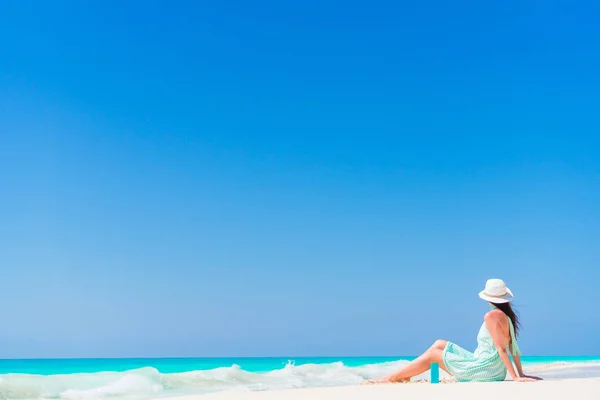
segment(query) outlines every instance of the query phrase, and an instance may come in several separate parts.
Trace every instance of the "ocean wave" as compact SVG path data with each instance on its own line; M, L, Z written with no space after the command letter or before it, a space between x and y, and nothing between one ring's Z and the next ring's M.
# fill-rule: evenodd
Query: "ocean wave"
M228 390L259 391L281 389L351 385L358 384L364 380L376 378L393 371L407 364L407 360L354 367L349 367L340 362L325 364L313 364L295 365L291 362L281 369L260 373L247 372L236 365L228 367L179 373L160 373L157 369L150 367L121 372L78 373L74 374L52 375L11 374L0 375L0 399L20 400L25 399L58 399L79 400L113 398L142 399L172 395L197 394Z
M161 373L156 368L148 367L121 372L105 372L46 375L24 374L0 374L0 400L61 399L69 400L114 399L141 400L154 398L207 393L221 391L258 391L315 387L355 385L367 379L377 378L396 370L407 364L406 360L395 361L350 367L341 362L296 365L291 361L283 368L259 373L247 371L236 365L206 370L175 373ZM570 362L558 361L542 364L526 365L527 371L544 373L546 377L571 377L600 376L600 362ZM416 380L428 379L428 372L414 378ZM441 378L446 378L447 374L440 370Z

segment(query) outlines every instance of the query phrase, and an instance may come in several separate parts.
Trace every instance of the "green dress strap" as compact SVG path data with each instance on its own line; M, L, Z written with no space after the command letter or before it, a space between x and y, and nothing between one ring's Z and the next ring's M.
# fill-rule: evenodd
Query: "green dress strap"
M521 352L517 342L514 327L511 319L507 316L510 328L511 343L510 346L512 349L512 355L515 356L521 356Z

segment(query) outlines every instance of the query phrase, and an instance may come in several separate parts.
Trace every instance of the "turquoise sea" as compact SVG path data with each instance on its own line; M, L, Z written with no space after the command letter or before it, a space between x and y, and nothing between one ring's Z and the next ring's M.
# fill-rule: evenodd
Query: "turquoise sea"
M399 368L415 357L349 357L309 358L305 357L255 358L172 358L140 359L54 359L36 360L0 359L0 399L146 399L229 390L249 391L331 386L355 385L366 379L376 378ZM600 376L600 357L524 357L523 361L527 369L547 378Z

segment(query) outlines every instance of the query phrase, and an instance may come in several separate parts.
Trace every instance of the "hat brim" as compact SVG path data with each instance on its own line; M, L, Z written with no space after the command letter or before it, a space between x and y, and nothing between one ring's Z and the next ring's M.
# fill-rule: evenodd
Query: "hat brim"
M507 288L506 291L508 292L503 296L490 296L486 294L484 290L479 293L480 298L489 302L496 303L507 303L513 300L514 296L511 290Z

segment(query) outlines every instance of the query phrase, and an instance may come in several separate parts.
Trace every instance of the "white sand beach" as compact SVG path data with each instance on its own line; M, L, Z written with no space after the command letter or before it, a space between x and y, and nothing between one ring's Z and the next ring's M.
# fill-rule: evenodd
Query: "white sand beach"
M455 383L434 385L425 383L399 384L300 389L257 392L224 392L195 396L188 396L172 398L167 400L321 400L390 400L407 399L482 400L532 399L555 400L600 400L600 378L584 378L580 379L552 380L529 383L518 383L509 381L493 383Z

